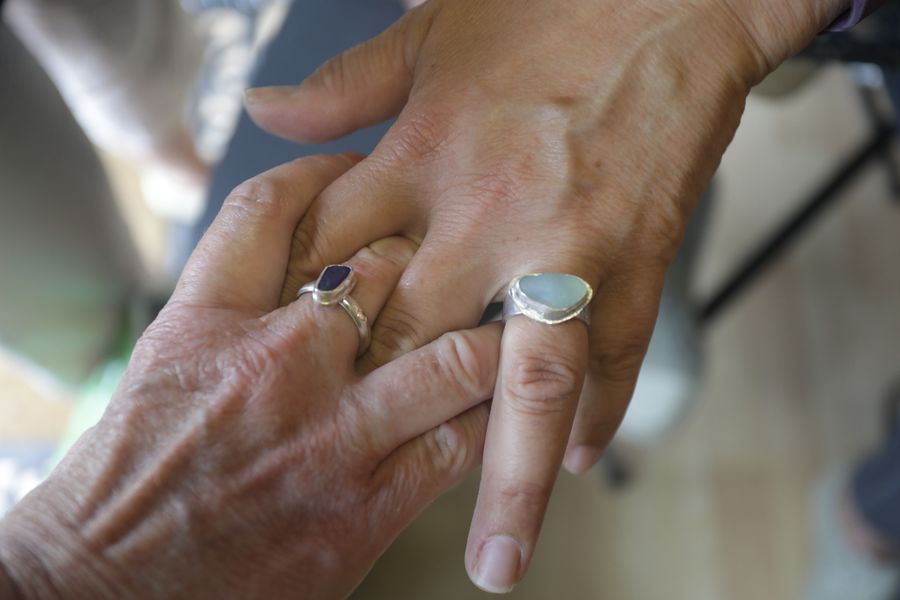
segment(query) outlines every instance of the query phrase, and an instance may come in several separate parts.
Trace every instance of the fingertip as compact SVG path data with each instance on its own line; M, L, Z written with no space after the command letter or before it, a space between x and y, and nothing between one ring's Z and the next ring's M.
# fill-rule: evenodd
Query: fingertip
M249 88L244 91L244 107L251 120L259 127L270 134L300 143L322 143L336 138L346 133L347 125L340 123L340 114L335 115L335 108L319 95L304 91L306 87L302 84L294 86L273 86Z
M593 447L586 445L579 445L569 449L566 454L563 465L567 471L574 475L582 475L588 471L599 461L602 451L600 448Z
M520 579L521 567L523 560L523 550L521 544L510 535L494 535L487 539L483 544L479 552L475 563L469 571L471 581L480 589L489 593L504 594L511 592Z

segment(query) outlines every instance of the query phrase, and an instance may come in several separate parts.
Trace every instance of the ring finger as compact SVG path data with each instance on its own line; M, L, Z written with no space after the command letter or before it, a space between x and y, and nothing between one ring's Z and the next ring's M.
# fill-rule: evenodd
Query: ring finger
M365 327L370 329L388 298L397 285L403 272L416 250L416 244L405 237L389 237L374 242L360 249L350 260L343 264L351 268L356 281L349 296L362 312L366 323ZM309 293L305 293L289 305L272 314L275 322L291 331L304 332L315 337L317 348L325 345L339 356L343 363L351 369L364 341L360 330L346 310L337 304L322 305ZM331 287L347 273L333 269L329 274Z

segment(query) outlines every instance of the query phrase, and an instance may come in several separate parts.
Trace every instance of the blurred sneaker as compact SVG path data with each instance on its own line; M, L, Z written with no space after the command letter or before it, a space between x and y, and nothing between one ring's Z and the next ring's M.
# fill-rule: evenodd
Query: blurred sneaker
M837 469L826 476L819 485L815 493L814 504L814 558L805 598L809 600L895 600L900 582L900 571L896 565L876 558L865 552L852 542L850 533L854 520L858 520L850 506L847 492L848 472L843 469Z

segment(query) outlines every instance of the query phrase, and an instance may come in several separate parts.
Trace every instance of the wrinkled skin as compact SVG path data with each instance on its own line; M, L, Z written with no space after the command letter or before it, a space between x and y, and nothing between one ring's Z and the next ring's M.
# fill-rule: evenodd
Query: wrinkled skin
M577 274L596 289L590 331L578 320L550 328L516 317L505 326L479 495L465 561L475 583L491 591L508 591L525 573L560 463L579 474L594 464L618 427L630 398L653 327L665 271L679 246L687 220L735 131L750 87L819 31L842 10L842 0L779 2L771 0L583 0L564 4L526 0L432 0L413 10L381 36L328 62L300 86L249 90L246 107L256 122L273 133L303 142L331 139L397 114L399 118L373 154L335 183L311 208L299 227L306 278L375 239L400 234L421 243L377 323L378 339L363 361L374 369L448 331L473 327L490 301L501 297L509 280L522 273L551 271ZM493 538L500 543L485 559L485 543Z
M0 597L341 597L349 593L387 544L418 511L478 461L488 413L483 401L494 394L480 495L465 561L474 581L488 590L506 591L525 574L554 478L568 448L568 468L580 472L595 460L622 418L650 331L663 275L697 196L733 135L748 88L825 25L840 9L840 0L680 0L580 0L564 6L527 0L431 0L384 35L325 66L300 88L251 92L247 106L262 125L294 139L325 140L401 111L398 123L375 152L318 196L318 192L350 165L345 159L311 159L272 172L234 193L189 265L175 297L140 343L121 387L102 422L82 438L58 470L0 523ZM468 330L514 275L543 269L578 273L597 289L590 332L579 322L548 329L514 318L501 334L496 327ZM345 314L318 310L305 300L277 307L326 263L353 259L362 276L356 295L376 322L372 349L356 363L356 334ZM485 561L486 540L500 540L508 556Z
M52 475L0 522L0 597L131 598L339 598L347 596L397 534L433 499L479 463L497 360L500 332L498 325L449 335L386 366L363 374L355 364L359 336L347 315L339 307L317 307L308 295L279 309L279 297L295 295L296 264L289 257L295 225L318 192L355 162L346 156L297 160L253 179L235 190L192 258L171 301L139 341L126 374L101 422L83 436ZM406 239L388 238L365 247L350 260L360 279L353 295L374 320L416 247Z

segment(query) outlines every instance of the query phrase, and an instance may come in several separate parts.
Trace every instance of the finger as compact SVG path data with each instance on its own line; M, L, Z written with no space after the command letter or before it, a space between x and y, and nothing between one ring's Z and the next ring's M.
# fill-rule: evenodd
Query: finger
M361 249L346 263L354 269L357 282L349 296L355 300L370 323L375 320L400 278L403 271L416 251L416 244L407 239L400 237L392 237L374 242ZM313 299L311 294L305 294L289 305L264 318L275 331L289 339L293 337L293 332L301 332L313 336L317 345L322 345L326 340L330 349L347 365L352 365L359 351L360 335L355 323L341 306L319 306Z
M501 369L493 400L479 494L467 545L466 563L471 579L478 587L491 592L507 592L522 578L532 555L546 508L563 456L587 366L588 330L583 322L576 320L553 326L540 324L523 317L515 317L506 323L501 349Z
M656 320L664 277L664 272L643 274L631 280L614 280L607 282L593 303L588 375L583 389L564 462L566 469L574 474L584 473L597 462L621 423L630 402Z
M293 232L308 206L321 191L356 162L355 158L346 155L307 157L276 167L241 184L226 199L219 213L188 262L173 296L174 300L213 306L247 309L268 312L277 306L288 262Z
M502 327L496 323L472 330L450 332L423 348L403 356L366 376L359 388L358 407L365 421L371 424L371 445L378 455L383 455L445 421L490 398L496 381Z
M378 496L376 502L383 504L384 508L372 510L373 514L395 516L374 525L385 527L384 537L390 539L406 526L427 506L439 496L447 491L480 464L489 412L487 404L481 404L439 426L434 428L397 449L380 465L374 476L378 489L383 490Z
M401 176L386 170L378 159L370 157L364 160L322 192L313 202L294 232L284 294L281 300L282 306L294 300L292 291L316 277L325 265L344 262L359 249L374 241L399 234L410 229L414 215L412 208L414 196Z
M437 338L445 332L471 328L477 325L487 305L496 293L494 282L496 278L494 266L473 260L454 261L451 257L471 255L467 246L450 243L436 244L433 237L427 237L408 267L374 326L372 344L367 354L362 358L363 368L369 370L380 367L411 351L424 346Z
M358 129L381 122L399 113L407 99L413 82L412 71L416 56L428 30L431 11L427 6L409 13L380 35L329 60L299 86L248 89L245 96L245 104L249 115L263 130L293 140L308 143L320 142L340 137Z

